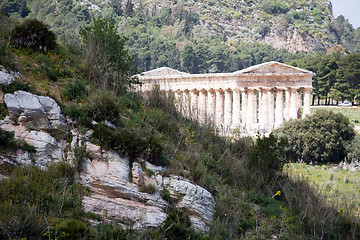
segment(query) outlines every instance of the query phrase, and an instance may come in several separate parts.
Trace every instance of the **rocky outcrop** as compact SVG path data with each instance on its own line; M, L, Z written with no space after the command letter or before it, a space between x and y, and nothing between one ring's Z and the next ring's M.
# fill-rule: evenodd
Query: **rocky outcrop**
M4 101L9 111L9 118L12 123L19 124L31 129L43 130L56 129L60 129L65 130L66 126L65 119L58 104L57 104L55 100L49 97L42 96L38 96L24 91L17 91L13 94L5 94Z
M4 67L0 65L0 84L3 85L7 85L14 81L15 81L15 77L20 77L20 74L18 72L6 71L8 70Z
M2 124L0 127L4 130L14 132L16 139L24 141L30 145L35 147L36 152L32 153L26 152L19 150L16 152L15 157L10 158L6 161L10 162L23 165L34 165L42 168L46 168L51 162L55 162L64 160L63 149L64 151L64 144L58 141L48 133L40 131L28 131L25 126L19 126L11 124Z
M83 197L83 206L85 211L100 214L106 219L115 219L125 226L131 226L138 229L158 227L167 217L168 211L175 207L184 209L188 213L194 229L206 232L212 220L215 206L215 201L211 194L203 188L192 183L184 178L176 176L161 176L166 171L164 167L155 166L141 159L131 162L114 151L104 150L99 146L86 142L87 157L81 165L81 170L78 180L89 189L89 195ZM36 152L29 153L19 149L15 153L8 155L0 155L0 162L8 162L13 164L34 165L45 169L50 163L58 161L66 161L73 162L75 148L80 146L87 137L79 135L76 129L72 130L73 139L70 144L63 140L59 141L48 133L49 129L65 129L66 123L59 106L52 98L34 95L23 91L18 91L13 94L5 94L5 102L9 110L9 116L4 120L0 121L0 129L14 132L15 139L22 140L35 147ZM170 202L165 201L160 195L160 191L165 189L170 193ZM145 186L150 186L156 191L139 191ZM149 171L144 171L145 167Z
M130 170L129 160L125 158L121 158L117 153L110 151L102 151L100 147L87 143L87 149L90 159L86 160L83 166L83 170L80 175L82 183L90 189L90 196L85 196L83 200L84 210L94 212L117 220L123 223L132 224L134 228L151 227L157 227L166 219L168 210L174 207L185 209L189 214L194 228L206 232L208 229L208 225L212 222L215 205L214 199L208 191L201 187L181 177L175 176L164 177L161 175L165 168L154 166L146 162L145 166L155 173L151 176L147 176L138 162L134 162ZM175 203L173 207L161 197L159 192L166 188L170 193L171 202ZM139 190L142 185L153 185L156 190L154 193L146 193ZM132 179L129 177L131 172Z

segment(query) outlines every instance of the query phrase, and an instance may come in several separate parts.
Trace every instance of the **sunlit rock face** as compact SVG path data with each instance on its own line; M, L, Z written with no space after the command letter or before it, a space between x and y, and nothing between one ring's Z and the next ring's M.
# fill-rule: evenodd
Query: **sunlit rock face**
M43 96L39 96L23 91L17 91L13 94L5 94L4 101L9 111L9 118L12 123L16 123L24 126L31 129L37 130L60 129L65 130L66 126L65 118L61 111L59 106L53 98Z
M189 213L194 229L206 232L213 218L215 203L214 199L210 193L205 189L192 183L186 179L178 176L162 177L163 168L154 166L147 162L143 165L155 173L151 176L147 176L143 170L141 164L137 162L132 163L132 168L130 168L129 159L120 157L118 154L112 151L104 151L99 147L87 142L87 151L90 157L83 165L83 170L80 175L81 180L84 185L89 187L90 195L84 197L83 202L85 211L89 211L118 220L125 225L130 223L134 228L155 227L159 226L166 218L169 210L174 207L183 208ZM167 189L170 194L170 199L175 203L173 207L167 202L161 198L160 193L161 189ZM152 184L156 189L154 193L147 193L139 191L140 186Z

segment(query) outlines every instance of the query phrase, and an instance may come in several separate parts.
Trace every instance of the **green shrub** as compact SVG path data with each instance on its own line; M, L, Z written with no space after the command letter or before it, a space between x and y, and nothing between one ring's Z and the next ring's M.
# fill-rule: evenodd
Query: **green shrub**
M8 85L1 85L1 88L4 93L14 93L16 91L20 90L28 92L34 92L35 90L34 86L30 85L30 84L19 81L16 81L18 80L12 82Z
M165 187L160 191L160 195L162 199L170 203L171 199L169 190Z
M88 153L86 151L86 144L82 142L80 146L75 146L73 152L74 152L75 162L75 166L80 173L82 165L85 160L88 156Z
M64 108L64 114L74 119L76 119L80 118L80 116L84 115L84 113L80 106L76 104L72 104Z
M142 192L146 193L153 194L156 192L156 187L152 184L143 184L139 187L139 191Z
M347 142L345 146L347 154L347 158L349 162L354 163L359 162L360 164L360 136L358 135L351 141Z
M113 93L106 91L105 92L99 93L90 99L89 99L88 103L85 108L86 111L88 116L94 120L99 122L107 120L108 121L114 123L119 120L119 118L121 111L116 97Z
M49 30L47 25L42 22L35 19L28 19L21 24L15 27L11 34L11 41L15 48L28 48L34 51L45 52L49 50L55 49L57 45L56 40L56 36L53 32Z
M0 103L0 120L4 119L8 114L8 110L5 103L3 102L4 103Z
M51 239L84 239L88 236L88 232L89 230L85 222L80 220L74 219L56 219L49 224L51 224L50 229L50 236L47 236ZM43 234L46 236L49 234Z
M294 161L317 162L339 162L344 160L346 153L344 144L348 141L353 139L355 135L354 129L347 118L343 114L325 110L319 109L312 116L304 118L306 119L293 120L284 123L282 127L273 132L279 136L286 136L288 140L287 151L287 157Z
M14 132L5 131L1 129L0 130L0 151L2 151L10 149L14 149L16 147L17 143L14 137Z
M275 14L286 13L288 10L288 8L286 4L282 2L274 0L270 0L263 3L263 7L264 11L270 14Z
M267 137L265 136L261 138L259 137L257 138L251 147L250 152L250 158L247 163L247 167L252 174L258 173L256 177L264 177L264 180L267 181L272 180L276 175L282 171L283 166L286 162L285 153L285 146L287 142L285 138L278 138L271 134Z
M85 84L81 81L79 80L75 80L75 82L68 82L65 86L64 90L62 91L62 95L67 99L73 101L80 101L87 93Z
M168 214L168 216L160 228L161 236L162 234L161 239L172 239L176 240L185 239L192 239L193 235L193 232L190 227L191 227L191 223L189 218L185 213L184 211L175 209Z

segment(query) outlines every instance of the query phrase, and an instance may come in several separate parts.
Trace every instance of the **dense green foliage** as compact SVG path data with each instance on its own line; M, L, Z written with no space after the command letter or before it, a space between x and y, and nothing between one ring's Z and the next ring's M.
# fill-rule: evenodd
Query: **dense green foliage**
M15 27L11 35L11 41L16 48L28 48L34 51L38 51L45 52L56 48L57 45L56 40L56 36L53 32L49 30L47 25L42 22L35 19L28 19L21 24Z
M283 126L275 130L275 133L288 139L289 143L287 149L287 155L292 161L317 162L338 162L343 161L346 154L345 147L345 143L353 139L355 135L354 127L349 123L349 119L340 113L319 109L312 116L308 116L304 119L292 120L283 124Z
M351 141L346 143L348 144L345 145L347 152L347 160L351 163L356 163L356 162L360 163L360 136L358 135Z
M136 67L133 63L133 58L129 52L125 48L126 38L118 35L114 23L108 19L95 18L90 26L85 28L81 28L80 32L86 49L85 72L88 82L98 88L103 89L109 89L118 92L118 93L126 91L134 85L138 83L136 75L138 72Z
M210 228L209 237L205 237L189 229L189 220L185 213L177 209L169 213L168 218L158 229L138 231L120 228L116 221L110 222L104 217L90 213L82 213L80 197L87 192L78 184L74 182L74 173L81 168L81 163L87 154L82 145L74 151L78 166L73 168L63 163L50 167L48 172L31 167L6 170L0 165L1 172L10 178L1 180L0 189L1 210L0 231L1 237L45 239L184 239L251 239L256 238L269 239L275 237L286 239L360 239L359 219L338 211L306 184L303 179L289 179L281 170L289 152L283 138L272 135L266 137L233 139L220 137L211 126L203 126L182 118L175 110L172 97L168 98L158 90L153 91L146 100L134 94L94 89L99 88L96 84L89 84L86 89L90 97L86 98L81 83L77 84L75 79L86 80L77 75L80 55L61 49L53 53L33 53L22 50L8 48L11 52L19 55L18 63L24 72L38 71L40 75L36 87L47 94L57 93L64 90L64 103L69 105L71 101L77 101L77 105L70 105L64 109L65 114L74 118L77 129L88 136L90 142L130 157L130 161L136 161L141 158L158 165L168 165L164 175L171 174L182 176L210 191L216 199L216 210L213 223ZM173 61L176 66L180 52L180 66L193 71L226 71L229 63L235 70L246 61L225 62L222 55L227 53L227 48L232 53L246 52L250 55L239 59L248 59L247 65L254 61L260 62L271 57L291 59L295 56L279 51L262 44L229 44L222 39L209 37L201 40L201 35L197 35L197 40L187 45L185 53L180 51L175 41L168 46L175 51L164 51L170 58L161 57L160 51L153 66ZM336 115L335 120L325 120L321 117L315 121L326 134L328 129L332 129L331 134L341 132L340 136L344 139L352 134L342 117ZM158 46L167 46L171 41L160 34L164 29L156 28L151 24L140 27L154 28L164 40ZM137 17L129 1L128 6L123 13L135 21ZM45 67L55 72L58 77L57 81L47 81ZM110 23L109 27L99 29L108 29L111 37L109 43L114 39L124 39L115 35ZM155 23L162 25L168 15L159 14L158 19L154 18ZM169 193L163 188L161 196L169 201ZM35 63L27 63L21 66L23 59L32 58ZM110 59L112 53L105 48L105 57ZM89 224L89 219L99 222L95 227ZM197 66L190 63L192 58L199 62ZM4 139L13 139L9 134L4 134ZM147 186L145 191L153 192L153 188ZM100 19L101 24L108 24L106 20ZM304 131L295 131L300 135ZM184 14L190 18L191 14ZM134 31L137 35L141 31Z
M7 16L9 16L15 13L19 14L19 16L24 17L25 17L29 14L30 10L28 9L27 2L26 0L3 0L0 4L0 12Z
M7 85L0 85L0 87L4 94L7 93L14 93L16 91L20 90L29 92L33 92L35 91L34 86L29 85L31 84L20 82L22 81L14 81Z
M325 99L325 104L331 104L333 100L337 101L344 101L346 100L356 102L356 97L359 97L360 93L360 54L358 53L342 56L339 51L332 54L307 56L307 57L300 59L291 61L290 64L294 66L306 69L312 71L316 74L313 78L313 97L312 104L314 105L316 98L319 104L321 99Z

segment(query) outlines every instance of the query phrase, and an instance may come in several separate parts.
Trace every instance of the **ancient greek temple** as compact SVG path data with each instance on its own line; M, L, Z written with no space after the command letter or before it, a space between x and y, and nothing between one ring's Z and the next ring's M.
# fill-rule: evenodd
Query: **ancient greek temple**
M156 86L170 96L174 96L176 107L186 118L197 120L202 123L212 124L218 129L224 132L236 130L243 134L268 133L274 128L279 127L285 120L301 118L310 114L312 80L313 72L276 62L267 62L239 71L231 73L189 74L165 67L142 73L139 78L143 85L137 90L141 92L149 92Z

